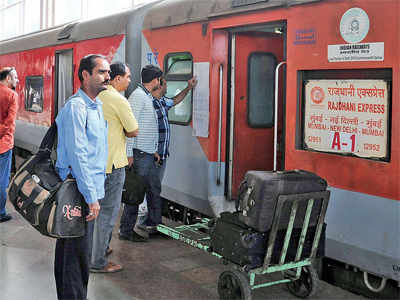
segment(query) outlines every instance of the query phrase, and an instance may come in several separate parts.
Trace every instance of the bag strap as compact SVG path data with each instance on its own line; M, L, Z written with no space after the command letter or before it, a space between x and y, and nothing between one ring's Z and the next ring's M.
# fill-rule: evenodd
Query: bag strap
M246 191L248 187L248 184L246 180L243 180L240 184L238 194L238 196L235 200L235 205L236 211L240 211L239 210L244 208L242 206L241 208L240 202L243 196L243 195Z
M247 212L254 204L253 205L254 200L251 199L254 189L254 187L245 180L243 180L240 185L239 188L239 193L238 197L235 202L236 206L236 211L243 211L244 216Z
M38 196L43 190L43 189L38 186L35 186L31 193L23 203L23 204L20 208L21 211L23 211L28 207L34 203L34 202Z
M54 146L57 135L57 125L55 121L53 123L47 131L41 143L39 148L39 152L48 152L49 157L50 156L53 146Z

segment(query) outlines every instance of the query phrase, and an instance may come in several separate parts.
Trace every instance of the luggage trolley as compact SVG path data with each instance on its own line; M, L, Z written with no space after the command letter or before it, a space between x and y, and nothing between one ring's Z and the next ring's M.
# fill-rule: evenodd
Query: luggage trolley
M330 195L329 191L317 192L300 194L280 195L278 199L270 232L267 241L266 252L263 265L261 267L250 269L246 266L242 266L232 263L233 269L222 272L219 277L218 284L218 293L221 299L236 299L251 300L251 290L279 284L286 283L287 287L291 294L301 298L305 298L314 294L318 285L318 275L311 262L316 256ZM219 258L226 260L224 257L212 251L209 232L211 223L209 219L205 218L198 223L191 225L183 225L175 227L170 227L163 225L158 226L158 231L173 238L184 242L192 246L203 250ZM306 201L306 210L303 218L301 232L294 261L285 261L289 245L291 238L299 203ZM314 203L316 199L322 199L321 209L319 213L314 237L310 254L306 256L302 255L303 248L310 222L310 218ZM277 233L280 226L281 217L284 213L284 209L290 209L290 215L288 224L278 262L273 262L272 258L275 247ZM256 283L256 276L268 274L277 272L281 272L284 277L280 280L270 282Z

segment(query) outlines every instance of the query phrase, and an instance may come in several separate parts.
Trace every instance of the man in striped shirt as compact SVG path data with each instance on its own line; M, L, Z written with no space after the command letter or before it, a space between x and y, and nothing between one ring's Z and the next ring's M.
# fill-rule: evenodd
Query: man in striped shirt
M172 107L183 101L191 89L195 88L197 81L194 77L189 80L186 88L172 98L169 98L165 96L167 89L167 83L165 78L161 78L159 89L152 92L153 98L153 105L157 114L158 120L159 135L158 144L158 150L155 154L155 158L158 168L158 172L161 183L164 176L166 165L166 160L169 155L170 133L170 129L168 117L168 110ZM147 225L147 213L146 215L140 216L138 222L138 227L143 230L153 233L156 229L145 225Z
M148 220L150 226L156 226L161 223L161 200L160 196L161 190L161 184L156 164L154 158L158 148L159 132L157 115L153 105L153 98L151 93L160 88L160 80L162 76L162 71L157 67L153 65L147 65L141 71L142 82L130 96L128 100L131 106L133 113L137 119L140 129L139 133L136 137L128 139L127 144L127 153L129 166L133 166L135 172L143 177L148 186L148 190L146 193L146 197L150 213ZM138 205L124 205L123 213L121 217L120 228L120 239L138 242L146 241L145 237L141 239L136 236L133 231L138 215ZM135 239L130 238L134 235Z

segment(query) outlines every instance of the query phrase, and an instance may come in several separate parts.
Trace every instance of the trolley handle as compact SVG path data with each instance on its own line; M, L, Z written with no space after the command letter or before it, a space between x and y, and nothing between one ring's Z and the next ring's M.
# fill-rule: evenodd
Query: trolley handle
M271 260L278 230L281 219L282 211L284 204L288 201L292 203L292 204L289 222L280 259L280 265L284 264L286 253L290 240L299 202L302 201L308 200L307 208L303 223L301 235L296 255L296 261L300 260L304 242L308 228L312 209L315 199L322 199L322 206L318 218L318 222L316 227L316 231L312 246L310 258L315 257L326 213L330 195L330 191L325 191L321 192L316 192L300 194L284 195L279 196L267 244L267 250L264 262L263 269L264 271L269 267Z

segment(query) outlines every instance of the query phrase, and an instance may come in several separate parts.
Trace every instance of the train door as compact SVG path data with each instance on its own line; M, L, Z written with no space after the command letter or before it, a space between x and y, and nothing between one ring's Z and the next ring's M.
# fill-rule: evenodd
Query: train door
M55 70L56 74L55 81L55 116L59 112L64 105L66 101L73 93L73 49L69 49L65 50L57 51L55 55Z
M247 170L272 170L274 161L274 136L275 70L277 65L284 58L284 39L282 34L272 32L268 33L263 31L247 31L232 33L231 46L231 100L230 123L230 136L229 167L228 194L230 199L236 199L239 185ZM282 98L279 105L282 106ZM283 123L278 118L280 124Z

